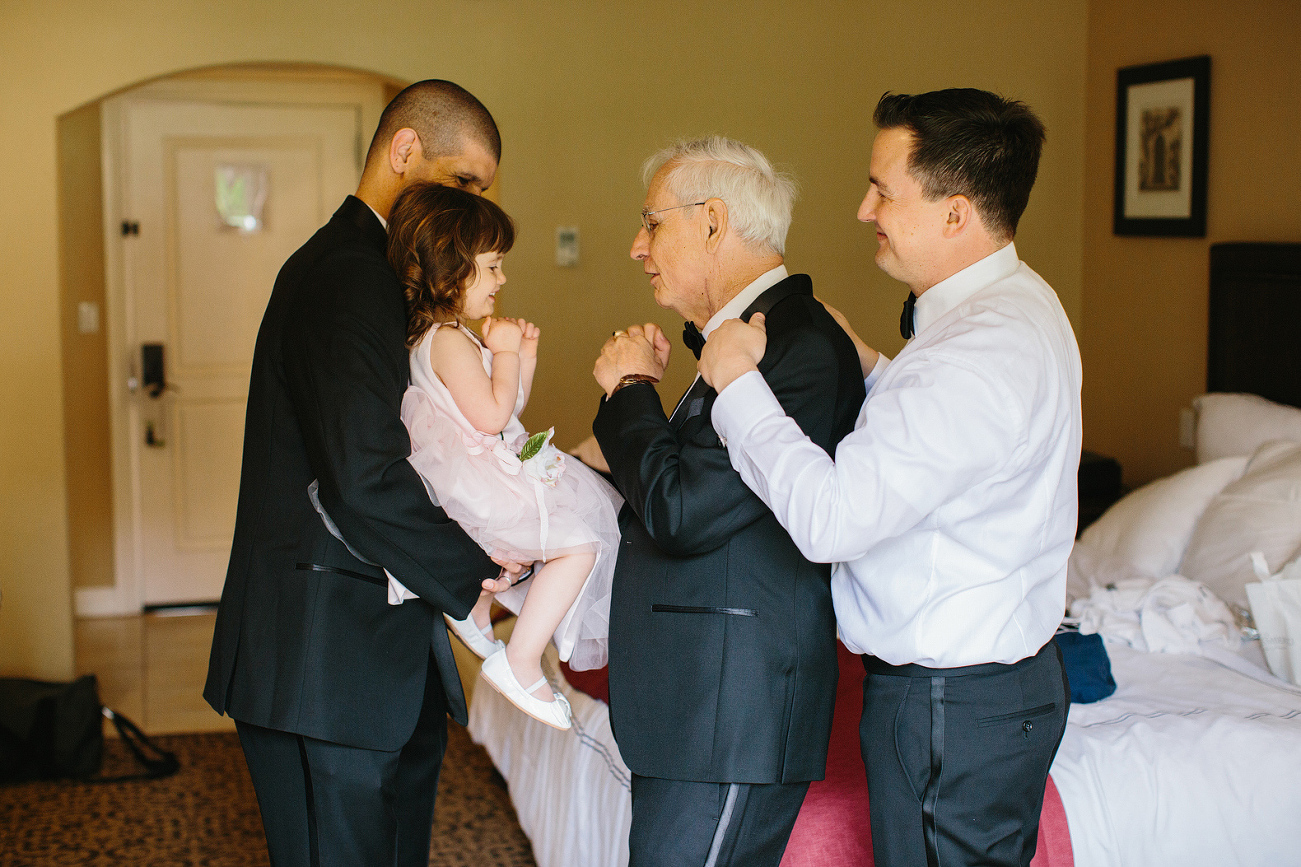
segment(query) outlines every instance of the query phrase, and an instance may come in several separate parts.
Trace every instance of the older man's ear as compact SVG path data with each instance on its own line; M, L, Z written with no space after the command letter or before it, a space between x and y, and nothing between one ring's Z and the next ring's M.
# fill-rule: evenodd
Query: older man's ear
M728 224L728 218L727 205L720 199L714 198L709 200L705 203L708 232L706 239L706 250L710 253L716 253L725 235Z

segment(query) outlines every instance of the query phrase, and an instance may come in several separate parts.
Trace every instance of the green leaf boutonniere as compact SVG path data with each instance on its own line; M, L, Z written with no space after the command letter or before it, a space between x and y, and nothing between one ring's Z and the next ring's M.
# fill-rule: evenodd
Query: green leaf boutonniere
M544 432L535 433L526 440L518 455L525 475L549 487L554 487L564 473L565 467L565 456L550 443L554 433L554 427Z
M539 432L532 435L528 438L520 452L519 457L522 462L530 459L540 452L552 434L554 429L551 429L545 432Z

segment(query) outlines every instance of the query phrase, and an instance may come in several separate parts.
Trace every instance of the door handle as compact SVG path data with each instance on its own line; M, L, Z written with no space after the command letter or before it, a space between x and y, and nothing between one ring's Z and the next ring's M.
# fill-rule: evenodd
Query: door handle
M142 380L144 388L151 398L158 398L167 387L165 369L163 343L144 343L142 347Z

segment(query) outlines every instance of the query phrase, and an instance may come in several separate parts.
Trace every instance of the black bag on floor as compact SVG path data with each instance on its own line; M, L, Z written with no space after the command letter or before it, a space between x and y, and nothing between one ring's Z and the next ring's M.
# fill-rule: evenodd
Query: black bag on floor
M180 769L175 754L159 748L130 720L102 706L99 699L96 676L89 674L67 683L0 677L0 784L43 779L73 778L84 781L107 782L166 777ZM104 745L102 720L105 716L113 722L125 744L144 770L136 773L110 777L99 777Z

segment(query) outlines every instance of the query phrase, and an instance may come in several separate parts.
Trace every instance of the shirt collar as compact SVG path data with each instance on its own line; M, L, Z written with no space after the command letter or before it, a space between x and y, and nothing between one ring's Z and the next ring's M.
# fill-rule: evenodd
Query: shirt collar
M787 268L782 264L762 274L730 300L715 314L707 322L702 332L703 336L707 339L711 332L727 319L737 318L765 291L788 277Z
M376 217L387 232L388 228L387 220L376 211L369 203L365 203L363 199L363 201Z
M929 288L917 298L915 306L915 333L921 333L933 322L941 318L978 291L1010 275L1016 271L1020 263L1014 244L1010 241L1006 246Z

